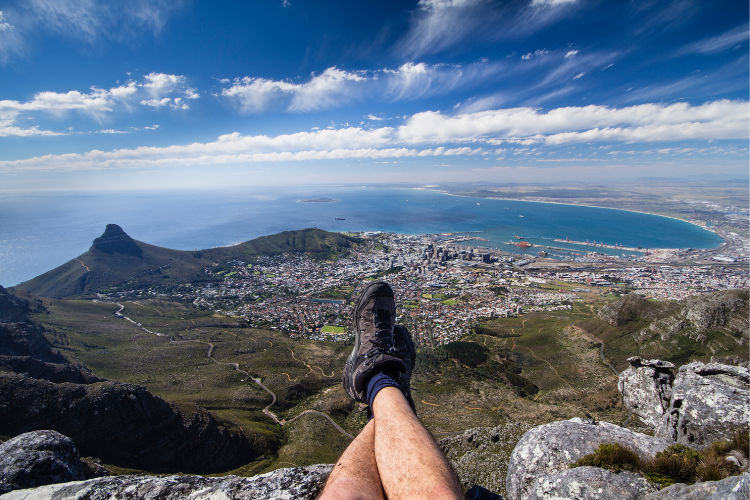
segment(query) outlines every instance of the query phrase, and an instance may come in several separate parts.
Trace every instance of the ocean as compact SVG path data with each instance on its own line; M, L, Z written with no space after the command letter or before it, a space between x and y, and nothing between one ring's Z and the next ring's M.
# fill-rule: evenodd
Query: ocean
M507 243L520 236L533 244L566 247L582 253L593 249L553 241L567 238L574 241L593 241L633 248L714 248L722 242L716 234L680 220L620 210L568 205L452 196L431 190L364 187L261 188L212 191L163 191L79 193L0 194L0 285L12 286L51 269L85 252L109 222L118 224L134 239L164 247L188 250L230 245L280 231L313 227L334 231L383 231L410 234L455 232L466 233L488 240L471 243L476 246L488 246L521 253L525 251ZM617 254L629 254L625 251L597 247L596 251ZM525 250L535 255L539 248Z

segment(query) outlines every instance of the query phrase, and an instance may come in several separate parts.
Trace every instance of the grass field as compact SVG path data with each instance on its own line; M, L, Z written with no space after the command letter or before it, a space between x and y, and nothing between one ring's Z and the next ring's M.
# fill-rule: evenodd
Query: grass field
M347 330L345 327L332 325L325 325L320 329L321 333L346 334Z
M290 338L278 332L248 328L240 320L196 309L189 304L152 300L123 303L125 315L162 336L150 334L113 314L119 308L116 304L71 300L46 300L47 311L34 317L46 327L46 335L71 361L88 365L97 376L143 385L162 398L187 408L197 403L268 451L259 459L232 472L248 475L281 467L333 461L350 441L317 414L300 415L305 409L325 412L348 432L355 435L366 423L365 405L351 402L341 387L342 368L351 345ZM589 415L599 420L622 424L628 419L617 389L617 375L599 358L602 341L606 359L621 371L627 364L627 357L634 355L680 360L693 356L705 360L710 354L706 344L678 336L667 342L657 342L658 335L636 335L649 325L641 318L615 328L599 319L596 314L602 304L615 299L593 295L575 303L571 310L529 313L516 317L487 320L459 342L431 350L419 350L411 387L419 416L438 438L474 427L519 422L529 425ZM269 394L232 366L231 362L258 378L278 396L272 410L289 424L280 427L261 411L272 400ZM708 333L714 354L731 353L743 347L733 347L725 332ZM321 331L342 334L346 328L327 324ZM206 357L211 344L213 359Z

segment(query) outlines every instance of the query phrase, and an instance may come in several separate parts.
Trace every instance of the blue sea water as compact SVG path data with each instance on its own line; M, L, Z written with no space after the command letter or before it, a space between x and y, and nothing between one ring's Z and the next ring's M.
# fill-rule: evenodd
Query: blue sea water
M566 205L453 196L429 190L363 187L313 187L306 189L294 188L232 189L217 191L194 191L16 194L0 194L0 285L11 286L49 270L85 252L94 238L102 233L107 223L117 223L135 239L159 246L188 250L235 244L253 238L286 230L314 227L335 231L385 231L411 234L466 232L488 240L476 245L499 247L511 251L522 251L507 243L519 234L535 245L567 246L552 241L557 238L645 248L713 248L722 242L718 236L697 226L675 219L618 210ZM300 202L312 198L332 198L334 202ZM626 252L596 248L610 253ZM588 251L578 246L576 251Z

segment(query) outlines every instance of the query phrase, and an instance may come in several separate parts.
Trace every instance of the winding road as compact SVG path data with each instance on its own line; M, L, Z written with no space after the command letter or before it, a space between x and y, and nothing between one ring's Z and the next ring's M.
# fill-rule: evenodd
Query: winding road
M281 426L291 423L303 416L310 414L319 416L325 419L340 433L351 440L355 437L347 432L326 413L321 411L308 409L288 420L279 418L270 408L277 402L276 394L264 384L260 378L254 377L248 372L240 367L238 363L219 361L213 355L213 351L215 347L214 343L193 339L189 339L177 341L173 339L166 334L153 331L144 327L141 323L137 322L123 314L124 305L116 303L119 309L113 313L115 317L125 319L143 331L147 333L161 337L169 337L169 341L173 343L179 343L190 342L199 343L208 346L206 357L216 364L230 366L236 371L244 375L250 379L271 396L271 402L263 408L262 412L276 423ZM312 366L296 358L292 350L290 349L293 359L306 365L310 371L308 373L313 371ZM335 375L326 375L321 368L318 367L324 377L332 377Z

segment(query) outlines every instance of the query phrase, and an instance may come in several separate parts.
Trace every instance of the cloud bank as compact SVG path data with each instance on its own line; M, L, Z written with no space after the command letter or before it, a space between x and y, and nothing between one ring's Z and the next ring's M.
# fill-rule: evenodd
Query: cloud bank
M298 132L274 136L233 133L219 136L215 141L163 147L148 147L41 156L22 160L0 161L0 171L99 169L196 165L209 168L213 165L289 161L490 155L501 145L511 148L533 145L546 146L587 143L651 143L690 140L747 140L749 108L748 101L718 100L695 106L685 103L665 105L653 103L619 108L606 106L561 107L546 111L529 107L507 108L451 115L431 111L414 114L397 127L380 127L376 128L348 127Z
M57 117L61 117L70 112L80 113L101 122L107 115L119 110L130 111L139 105L151 108L189 109L189 101L199 98L197 90L188 86L184 76L159 73L149 73L140 81L131 80L124 84L107 89L91 87L88 92L73 90L63 93L47 91L36 93L31 100L23 102L16 100L0 100L0 136L61 135L58 131L42 130L35 126L25 128L18 125L18 121L35 113L44 113Z

